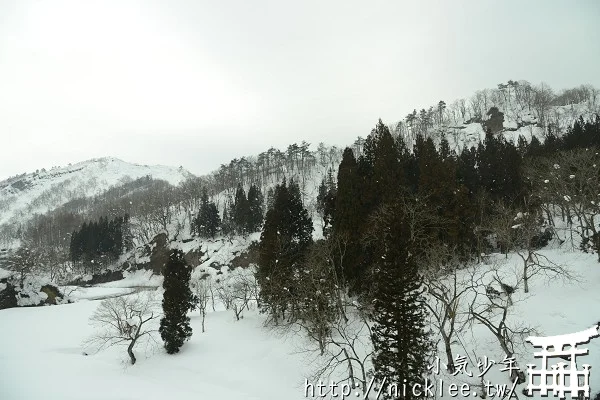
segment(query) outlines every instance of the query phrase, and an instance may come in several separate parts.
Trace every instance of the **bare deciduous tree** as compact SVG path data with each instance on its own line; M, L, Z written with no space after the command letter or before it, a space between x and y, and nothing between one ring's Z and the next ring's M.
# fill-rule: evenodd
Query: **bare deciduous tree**
M98 331L85 341L85 345L97 346L97 350L121 344L127 344L127 351L132 365L136 363L136 359L133 349L141 339L154 339L152 334L157 331L157 327L154 323L160 316L158 311L159 305L153 292L142 292L134 294L103 300L90 319L91 324L97 327Z
M43 254L41 250L29 243L24 243L15 251L11 254L6 263L9 269L17 273L19 280L20 287L23 289L26 277L40 270L40 264L43 263Z
M479 322L493 334L508 360L513 358L517 367L515 343L523 343L526 337L536 332L533 328L525 325L514 325L509 322L510 312L513 308L512 294L520 282L519 274L515 274L517 282L512 285L506 283L508 277L501 276L498 266L479 275L474 270L471 275L472 297L469 307L469 323ZM525 379L524 373L520 370L510 370L512 380L518 379L518 383L523 383ZM499 283L503 293L496 290L491 290L493 282Z
M456 249L440 244L430 247L422 261L425 281L430 299L424 303L431 313L432 324L439 332L444 344L447 360L447 370L453 374L455 370L454 359L451 345L458 330L467 322L467 318L461 318L459 311L459 303L472 288L470 280L459 278L459 268L467 265L469 261L463 261L457 256Z
M336 382L349 384L354 388L360 388L364 396L368 389L371 372L370 365L373 353L371 341L371 330L365 310L356 303L347 304L349 319L338 318L331 326L331 333L326 337L323 353L319 343L317 348L304 348L301 353L317 354L310 362L316 366L310 380L329 380L333 375L344 376L336 380Z
M259 291L257 282L253 273L248 273L243 269L239 268L231 275L229 282L229 287L231 299L231 304L236 320L243 318L242 314L244 309L249 310L249 305L251 301L257 301Z
M529 212L519 212L513 219L514 224L511 228L514 232L513 239L514 249L516 253L521 259L523 263L522 276L524 292L529 294L529 282L532 277L538 275L545 275L548 279L559 278L566 280L575 280L576 276L568 270L562 265L556 263L540 252L541 243L544 239L544 235L543 226L540 222L540 213L533 210Z
M551 239L551 227L543 220L541 207L528 207L529 211L517 211L500 202L495 205L494 215L489 222L488 229L494 233L499 245L508 259L508 252L513 251L521 258L523 265L521 277L525 293L529 293L529 285L531 277L542 274L548 278L559 278L567 280L573 280L578 278L565 267L554 262L540 251L546 241Z
M190 282L191 290L195 297L195 309L198 309L202 316L202 332L205 333L205 326L206 310L209 302L211 298L211 277L208 273L203 275L198 275L192 278Z

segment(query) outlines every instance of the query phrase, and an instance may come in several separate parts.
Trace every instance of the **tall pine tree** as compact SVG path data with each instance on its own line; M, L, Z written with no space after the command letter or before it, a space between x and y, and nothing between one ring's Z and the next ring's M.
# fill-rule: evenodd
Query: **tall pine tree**
M416 383L422 383L433 347L426 326L426 315L422 297L423 283L416 260L420 250L419 244L411 240L414 235L419 236L417 232L412 232L407 206L414 206L401 202L378 211L373 219L372 237L374 241L377 254L374 271L374 286L372 339L374 348L373 361L376 379L385 387L382 393L389 393L390 384L397 383L400 388L405 381L409 388ZM407 391L405 398L414 398L412 391Z
M234 225L235 223L236 231L240 234L244 234L244 235L248 233L248 222L250 214L250 210L247 197L244 189L241 184L239 184L236 191L235 197L235 201L233 205L232 214Z
M201 200L200 210L195 222L196 230L201 236L214 238L219 229L221 222L217 208L213 201L209 201L208 194L204 190Z
M288 186L284 180L282 184L275 187L273 205L267 212L259 244L259 260L257 272L257 277L260 287L260 296L264 311L269 312L276 324L280 317L284 317L286 311L293 302L295 289L294 282L312 240L313 225L307 210L303 206L298 185L292 180Z
M247 202L248 204L248 218L246 223L248 232L255 232L259 230L263 222L263 209L264 199L259 187L253 184L250 188L248 192Z
M187 315L188 311L193 308L194 304L193 295L189 285L192 269L185 261L183 251L174 248L169 255L169 260L165 267L163 272L164 278L163 286L164 290L164 294L162 303L164 315L160 322L159 332L164 342L165 348L168 354L172 354L177 353L186 340L192 336L192 329L190 325L190 319Z
M332 231L335 208L336 194L337 188L333 177L333 173L331 169L329 169L326 177L324 177L318 189L317 202L317 211L322 219L322 230L324 237L328 237Z

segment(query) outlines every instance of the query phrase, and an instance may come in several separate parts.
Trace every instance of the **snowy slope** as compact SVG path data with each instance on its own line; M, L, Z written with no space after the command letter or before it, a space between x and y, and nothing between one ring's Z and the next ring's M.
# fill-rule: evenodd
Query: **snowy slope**
M106 157L82 162L65 167L28 174L0 182L0 225L16 220L24 222L33 214L43 214L75 198L94 196L103 192L112 186L120 184L149 175L156 179L165 180L176 185L193 175L184 169L164 166L144 166L125 162L116 158Z
M406 118L392 125L397 134L403 135L409 145L413 144L415 136L420 133L432 138L438 145L442 136L446 137L452 149L459 152L464 148L474 146L485 138L485 132L481 123L472 121L479 120L484 121L488 119L487 113L491 107L497 107L504 117L503 128L497 135L502 136L507 140L517 142L520 135L529 142L533 136L543 142L548 126L552 127L552 132L560 136L573 126L574 122L582 116L585 120L593 119L600 111L600 103L595 100L585 101L580 103L565 105L549 105L543 109L543 119L540 115L540 108L527 104L521 99L516 98L514 93L506 97L493 95L499 91L487 89L488 101L485 106L482 102L475 107L474 95L470 100L473 104L460 112L458 104L464 104L464 99L458 100L443 110L441 117L432 119L431 113L427 114L429 118L426 129L419 125L419 120L410 123ZM440 111L434 110L434 114Z
M0 398L4 400L35 399L85 400L220 399L306 399L305 382L315 371L318 355L306 353L306 338L300 333L282 334L263 327L264 317L253 307L237 322L232 312L217 304L216 313L209 306L205 333L201 333L201 318L197 312L190 313L194 334L177 355L167 355L161 345L160 337L156 334L156 341L136 347L138 361L135 366L127 365L128 358L124 347L115 347L93 354L83 343L93 332L87 320L101 302L83 300L78 303L48 307L0 310L0 375ZM582 278L577 282L547 281L541 277L532 281L530 296L518 291L514 296L515 307L508 322L512 326L523 324L536 328L539 335L548 336L577 332L590 328L599 321L600 299L596 288L600 273L595 256L560 247L544 250L544 255L567 266ZM486 356L496 363L486 376L494 386L509 384L507 372L501 372L502 352L490 332L479 323L460 331L453 347L455 355L468 356L466 371L474 374L471 378L462 373L452 376L442 373L434 378L443 382L446 396L449 385L468 383L471 393L478 393L477 359ZM600 392L600 375L595 367L600 365L600 337L583 346L589 349L589 355L578 359L578 365L585 363L592 365L590 382L593 394ZM534 348L523 341L515 343L520 364L524 370L527 363L540 364L533 356ZM498 254L496 260L507 275L520 263L516 256L507 258ZM214 259L226 257L231 248L211 248ZM482 273L489 269L489 265L481 264L478 269ZM330 377L335 380L343 376L338 374ZM444 361L444 353L440 350L439 357ZM541 398L538 391L534 398Z

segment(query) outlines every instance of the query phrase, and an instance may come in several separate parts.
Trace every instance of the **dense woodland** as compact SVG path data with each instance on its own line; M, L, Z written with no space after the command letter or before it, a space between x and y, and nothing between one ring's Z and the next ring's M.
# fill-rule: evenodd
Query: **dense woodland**
M570 131L560 137L549 132L543 144L536 140L513 143L493 134L489 126L485 141L458 154L450 150L444 137L437 148L432 139L417 135L413 151L409 151L403 138L396 136L380 121L365 141L363 153L357 158L351 148L345 148L335 186L330 175L320 184L319 208L324 220L324 240L315 243L312 239L312 223L300 200L297 185L277 185L275 200L269 207L262 232L257 276L262 307L274 324L300 323L320 344L322 352L337 320L346 312L341 287L358 300L372 321L373 359L376 376L389 382L414 381L425 373L424 367L433 347L427 333L427 308L421 296L433 277L436 281L441 271L464 268L491 251L516 252L523 258L522 287L527 293L529 280L535 275L557 276L567 273L549 260L542 259L536 252L555 236L554 217L563 218L582 239L582 251L600 253L600 236L597 230L600 195L600 116L592 121L578 120ZM509 338L499 334L499 339L510 357ZM449 340L446 336L449 368L453 367ZM480 312L473 311L473 317L486 321ZM509 294L516 289L500 282ZM487 295L496 290L488 287Z

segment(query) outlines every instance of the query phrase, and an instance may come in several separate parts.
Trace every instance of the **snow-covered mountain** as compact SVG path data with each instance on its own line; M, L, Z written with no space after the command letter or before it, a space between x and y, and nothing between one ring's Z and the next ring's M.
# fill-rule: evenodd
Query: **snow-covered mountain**
M33 215L46 213L76 198L88 197L100 194L112 186L119 185L148 175L155 179L164 180L174 185L194 176L189 172L182 168L155 165L151 166L128 163L116 158L107 157L93 159L64 167L42 170L12 178L0 182L0 225L16 221L23 222Z
M451 148L459 153L464 147L474 146L485 139L485 124L491 117L489 113L494 107L503 115L500 129L495 133L509 141L518 142L520 135L529 142L534 136L542 142L549 129L555 134L560 136L569 130L580 116L586 120L593 119L600 111L600 100L597 95L585 99L564 99L564 95L560 96L545 92L541 88L533 87L526 82L520 85L515 82L513 92L502 89L486 89L477 92L468 99L459 99L447 105L443 102L420 111L415 110L402 120L390 125L394 132L406 138L407 144L412 145L417 134L430 137L438 143L443 135L448 141Z
M157 336L154 344L139 347L140 361L134 368L124 369L121 360L127 361L124 349L115 347L95 354L80 343L94 333L87 323L102 298L128 294L140 289L160 286L161 277L142 269L124 272L124 279L95 285L88 288L63 285L60 290L78 303L66 306L2 310L2 324L0 357L9 361L0 372L11 385L0 385L0 398L98 398L121 398L125 389L131 399L162 399L176 387L177 398L276 398L299 399L309 397L307 383L316 385L315 370L332 359L319 356L303 333L270 331L262 328L264 320L254 303L249 304L241 320L234 316L235 307L226 306L228 279L241 270L232 267L249 259L249 245L261 236L256 232L246 237L236 236L208 239L190 236L190 218L197 210L190 206L189 213L176 207L168 213L172 220L164 230L168 235L168 246L195 256L193 278L209 276L217 289L204 327L204 321L197 312L190 315L195 334L178 357L163 355ZM581 253L569 230L556 220L558 239L541 251L540 255L566 268L576 279L569 281L538 277L532 280L531 293L516 291L510 299L515 304L507 321L524 332L531 327L540 335L566 334L595 326L598 318L584 312L600 305L596 289L600 274L594 254ZM494 105L503 115L502 124L496 133L516 142L521 135L529 141L534 135L542 140L548 126L559 134L566 131L581 114L585 119L598 112L598 104L590 102L534 108L523 105L528 102L508 93L501 97L491 91L480 105L471 99L472 109L466 109L464 101L405 120L392 127L395 133L411 139L417 134L425 134L438 140L444 135L457 150L483 140L488 110ZM102 158L13 178L0 183L0 224L27 220L32 214L50 211L72 199L97 195L111 187L148 175L175 185L194 175L180 168L134 165L112 158ZM212 199L221 207L234 196L236 187L260 181L263 194L284 178L298 179L306 205L314 220L314 239L321 237L321 225L314 206L319 184L330 169L335 177L341 148L310 149L309 153L294 153L294 146L286 151L266 152L257 156L234 160L205 180L215 186ZM463 326L452 345L456 356L467 356L472 372L481 356L497 364L488 377L493 384L510 388L512 383L502 369L504 354L487 327L477 323ZM511 284L522 268L522 259L516 254L493 254L458 277L462 285L472 285L477 276L500 273ZM119 269L124 259L134 265L149 264L159 241L154 240L125 255L117 262ZM437 381L460 386L466 382L473 390L473 398L483 398L480 377L442 373ZM533 363L533 349L519 337L514 348L522 366ZM350 322L347 333L356 334L360 355L372 351L367 331L354 333L356 320ZM600 338L590 344L588 362L592 365L600 364ZM343 365L324 378L339 382L347 377ZM455 313L467 314L471 302L457 302ZM99 378L114 384L103 386L99 392L89 390ZM594 373L589 381L595 395L600 387L600 378ZM360 140L351 145L358 156L362 147ZM179 371L164 379L165 368ZM0 269L0 279L8 276L8 271ZM44 335L39 334L39 326L45 326ZM0 293L7 285L0 283ZM65 384L72 389L64 392Z

